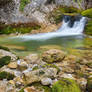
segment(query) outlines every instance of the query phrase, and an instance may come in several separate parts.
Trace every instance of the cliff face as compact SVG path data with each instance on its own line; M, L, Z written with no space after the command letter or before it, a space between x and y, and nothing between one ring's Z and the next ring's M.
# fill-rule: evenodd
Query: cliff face
M60 5L67 6L71 6L75 7L80 8L81 5L81 8L85 9L86 8L92 7L92 1L90 0L85 0L85 3L83 0L79 5L78 2L75 0L75 2L72 0L0 0L0 20L1 22L10 23L18 23L23 22L21 23L36 21L34 22L44 23L48 23L47 16L49 12L50 12L56 7Z

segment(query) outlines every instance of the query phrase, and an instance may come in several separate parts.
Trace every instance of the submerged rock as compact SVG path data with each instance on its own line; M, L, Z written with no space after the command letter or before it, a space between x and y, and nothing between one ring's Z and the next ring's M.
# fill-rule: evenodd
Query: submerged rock
M56 77L57 73L57 69L55 68L48 68L46 69L39 69L29 72L24 72L22 77L24 85L25 84L33 84L31 83L42 81L40 80L47 77L52 78Z
M48 85L52 84L52 79L50 78L43 78L42 77L41 82L43 85Z
M63 60L65 56L65 53L63 51L55 49L50 49L52 50L49 50L43 53L42 58L42 60L48 63L59 62Z
M74 80L66 78L62 78L62 79L53 84L52 88L52 92L81 92L81 91L78 85Z
M11 57L11 60L15 61L17 59L16 55L15 55L8 51L2 50L0 50L0 57L9 56Z
M38 55L39 54L30 54L24 58L28 63L29 64L39 64L40 63L40 59Z

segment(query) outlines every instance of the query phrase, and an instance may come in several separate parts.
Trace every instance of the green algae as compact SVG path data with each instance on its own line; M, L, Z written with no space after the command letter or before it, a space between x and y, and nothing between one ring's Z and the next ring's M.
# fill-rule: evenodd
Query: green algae
M14 75L4 71L2 72L0 72L0 80L7 79L8 80L12 80L15 76Z
M10 63L11 59L11 57L9 56L5 56L1 58L0 59L0 68L4 66L4 65L8 65Z
M10 51L10 49L6 47L2 46L0 46L0 49L7 50L5 51Z
M62 78L62 79L53 84L52 88L52 92L81 92L81 91L78 85L74 80L66 78Z

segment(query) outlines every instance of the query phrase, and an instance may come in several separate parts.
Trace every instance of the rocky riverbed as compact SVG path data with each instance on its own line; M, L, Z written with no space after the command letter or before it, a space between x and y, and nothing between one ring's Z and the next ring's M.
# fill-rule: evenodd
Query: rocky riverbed
M68 54L68 53L58 49L51 49L47 50L40 54L36 53L32 53L27 56L23 57L18 57L15 55L10 51L5 51L8 49L0 49L0 91L3 92L91 92L92 90L91 86L92 84L92 56L92 51L85 51L81 57L71 54Z

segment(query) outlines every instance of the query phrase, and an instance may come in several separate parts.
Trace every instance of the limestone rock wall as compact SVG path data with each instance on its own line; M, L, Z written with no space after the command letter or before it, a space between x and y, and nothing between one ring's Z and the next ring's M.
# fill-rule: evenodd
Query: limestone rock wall
M79 4L78 3L73 1L74 0L30 0L30 3L29 3L25 6L24 11L21 12L19 9L20 5L20 0L0 0L0 20L1 22L10 23L18 23L23 22L21 23L36 21L34 22L44 23L48 23L47 17L48 13L54 9L56 7L60 5L71 6L75 7L80 8ZM83 1L82 3L81 1L81 8L85 9L85 7L87 8L92 7L92 1L90 0L85 0L85 3L84 0Z

